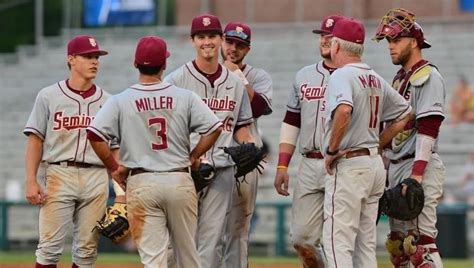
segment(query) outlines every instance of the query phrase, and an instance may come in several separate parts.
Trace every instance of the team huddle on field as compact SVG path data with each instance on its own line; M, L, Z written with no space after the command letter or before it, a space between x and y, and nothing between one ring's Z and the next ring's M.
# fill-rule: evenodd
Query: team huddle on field
M69 226L73 225L72 267L93 267L98 255L98 242L100 233L119 244L131 236L144 267L248 267L248 248L251 219L254 212L261 164L267 153L258 129L258 118L272 113L273 86L270 74L243 62L251 49L251 29L246 23L230 22L223 29L217 16L206 14L192 18L189 40L196 52L195 58L164 76L170 54L166 41L157 36L143 36L137 43L133 65L138 71L137 82L116 95L111 95L94 83L100 66L99 58L108 54L92 36L80 35L69 41L67 48L68 78L42 89L38 94L24 131L28 138L26 152L26 197L29 203L40 206L39 235L35 267L56 267L62 253ZM377 41L386 40L393 65L401 65L391 85L362 60L366 36L364 24L355 19L337 15L327 16L313 33L318 35L321 60L298 71L288 94L286 113L281 124L279 151L274 186L279 195L290 196L288 167L297 148L302 157L294 183L290 237L303 267L376 267L376 224L381 214L389 216L390 228L385 244L394 267L438 268L443 266L436 244L436 210L444 182L444 166L437 152L437 139L444 116L445 89L444 80L434 65L422 57L422 49L431 47L413 13L404 9L390 9L381 19L373 39ZM113 205L107 207L110 181L116 196ZM40 165L46 165L44 177L37 175Z

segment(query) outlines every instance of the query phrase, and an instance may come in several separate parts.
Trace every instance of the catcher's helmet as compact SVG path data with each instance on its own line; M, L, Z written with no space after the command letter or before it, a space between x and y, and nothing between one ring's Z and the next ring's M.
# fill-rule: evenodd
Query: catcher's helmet
M385 38L410 37L415 38L420 48L422 49L431 47L424 37L423 31L421 27L415 20L415 15L407 10L400 8L396 8L388 11L382 18L376 30L376 33L373 39L379 41Z

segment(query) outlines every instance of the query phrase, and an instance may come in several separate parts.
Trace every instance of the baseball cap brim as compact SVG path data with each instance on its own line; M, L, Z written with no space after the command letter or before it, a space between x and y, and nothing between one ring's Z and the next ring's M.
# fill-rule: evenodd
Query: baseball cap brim
M227 36L224 35L225 39L230 39L237 42L242 43L248 46L250 46L250 42L247 41L237 37Z
M421 48L422 49L426 48L430 48L431 46L431 45L428 41L424 40L422 45Z
M331 32L318 29L316 29L312 31L314 34L331 34Z
M89 50L78 53L73 54L76 55L94 54L99 54L101 56L107 55L108 53L108 52L103 50L99 50L93 49L94 50Z
M215 33L221 35L223 35L222 29L198 29L191 33L192 37L193 36L200 33Z

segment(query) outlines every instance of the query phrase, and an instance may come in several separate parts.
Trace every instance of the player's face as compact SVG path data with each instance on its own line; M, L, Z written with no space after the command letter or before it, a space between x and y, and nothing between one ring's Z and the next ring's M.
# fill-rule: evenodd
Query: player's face
M331 45L332 35L322 34L320 35L319 46L321 58L322 57L326 59L330 59L331 57Z
M397 37L399 38L390 39L392 38L387 38L388 45L392 62L395 65L401 65L403 66L410 60L412 53L413 38L405 37Z
M99 67L99 54L85 54L83 55L79 55L71 56L73 55L68 56L68 63L70 64L72 72L86 79L92 79L96 78Z
M249 51L250 47L241 42L235 41L231 39L225 39L225 40L222 45L222 54L225 60L228 60L235 64L240 64L243 60Z
M195 49L197 53L197 57L209 60L211 59L218 58L219 49L222 43L222 36L216 33L209 32L197 33L193 38L192 36L192 42Z

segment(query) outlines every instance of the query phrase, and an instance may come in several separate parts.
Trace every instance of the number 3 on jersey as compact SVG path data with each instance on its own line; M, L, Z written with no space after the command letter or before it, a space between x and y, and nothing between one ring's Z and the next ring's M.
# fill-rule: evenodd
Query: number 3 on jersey
M372 129L376 128L378 125L379 124L378 119L379 108L380 96L375 96L371 95L369 96L370 104L370 110L369 125L368 127Z
M167 128L166 119L162 117L155 117L153 118L149 118L148 121L148 127L151 128L158 128L157 132L156 130L156 135L158 139L158 143L153 143L152 141L151 146L154 151L166 149L168 148L166 133L167 135Z

